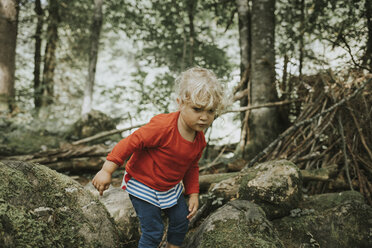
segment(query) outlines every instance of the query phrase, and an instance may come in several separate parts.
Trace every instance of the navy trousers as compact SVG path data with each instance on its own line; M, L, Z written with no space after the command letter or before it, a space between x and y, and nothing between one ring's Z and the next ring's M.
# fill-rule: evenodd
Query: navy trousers
M129 195L138 217L140 222L141 230L142 234L139 243L139 248L157 248L160 243L161 243L163 235L164 227L163 221L161 215L162 211L164 211L169 220L167 240L170 243L177 246L181 246L187 232L188 228L189 220L186 218L189 213L188 208L183 195L180 196L176 205L170 208L164 209L163 210L156 206L138 198L131 195Z

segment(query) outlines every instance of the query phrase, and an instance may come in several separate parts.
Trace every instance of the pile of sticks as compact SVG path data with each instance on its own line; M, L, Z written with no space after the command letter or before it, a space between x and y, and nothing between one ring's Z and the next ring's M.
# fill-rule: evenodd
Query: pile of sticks
M328 73L302 79L297 88L296 97L303 99L303 102L294 102L290 107L295 120L292 126L281 135L260 154L247 165L248 167L257 162L279 159L287 159L294 162L301 169L314 169L325 168L336 165L338 169L336 179L329 182L311 182L306 186L310 194L321 193L341 188L359 190L372 206L372 150L372 90L371 75L354 75L353 80L349 75L348 79L336 77L332 73Z

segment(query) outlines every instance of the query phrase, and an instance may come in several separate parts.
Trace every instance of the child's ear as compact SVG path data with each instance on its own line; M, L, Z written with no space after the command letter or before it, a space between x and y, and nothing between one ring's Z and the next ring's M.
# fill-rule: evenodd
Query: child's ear
M176 100L177 100L178 107L180 110L182 103L182 99L181 101L178 97Z

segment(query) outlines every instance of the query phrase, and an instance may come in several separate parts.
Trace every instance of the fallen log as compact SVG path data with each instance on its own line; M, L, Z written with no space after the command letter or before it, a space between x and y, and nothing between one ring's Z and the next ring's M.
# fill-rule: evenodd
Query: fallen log
M13 160L24 161L43 164L46 165L57 162L69 160L74 158L93 157L97 157L106 156L112 149L105 146L99 145L95 145L93 146L77 146L67 147L59 149L55 149L39 152L34 154L13 156L7 157L6 156L5 160Z

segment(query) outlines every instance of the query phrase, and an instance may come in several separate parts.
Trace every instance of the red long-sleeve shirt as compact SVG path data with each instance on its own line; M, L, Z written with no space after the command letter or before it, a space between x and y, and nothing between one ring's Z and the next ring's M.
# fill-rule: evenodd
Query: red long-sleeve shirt
M205 138L203 132L197 132L193 142L188 141L181 136L178 130L177 123L180 112L175 112L167 114L161 114L152 118L149 123L143 126L126 138L120 141L108 155L107 160L111 161L121 166L127 158L132 155L126 165L126 170L133 178L154 189L160 191L167 191L183 180L186 194L199 193L199 171L198 162L206 145Z

